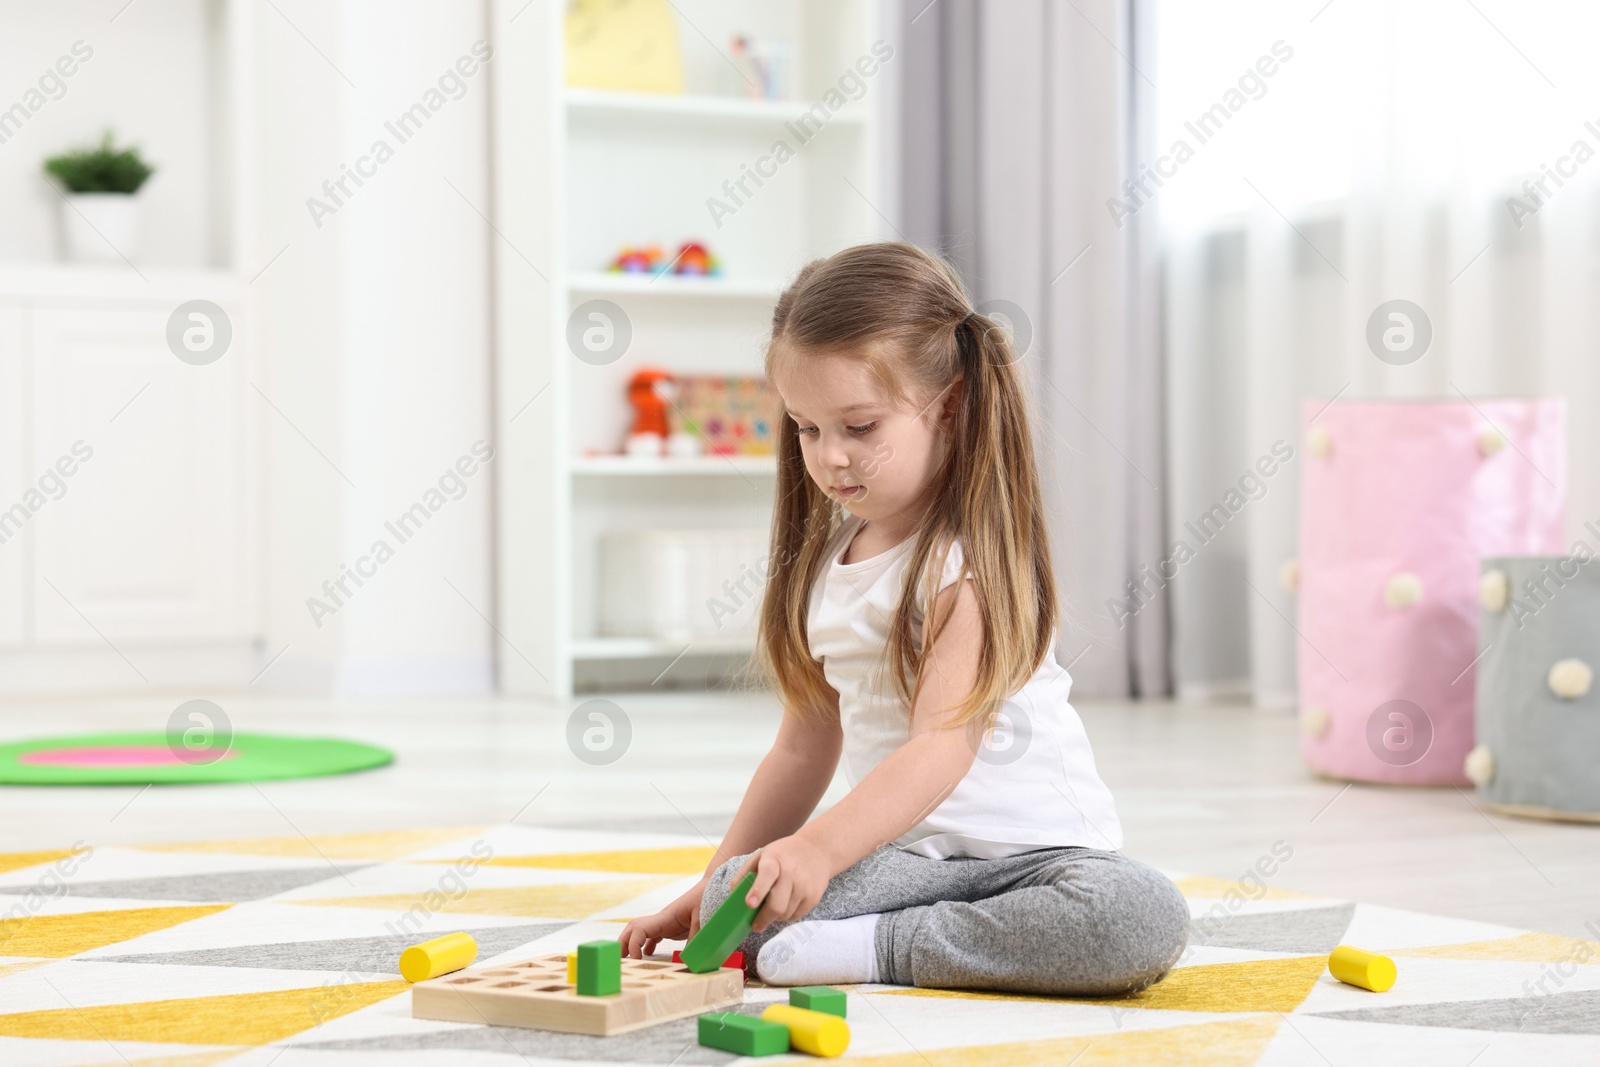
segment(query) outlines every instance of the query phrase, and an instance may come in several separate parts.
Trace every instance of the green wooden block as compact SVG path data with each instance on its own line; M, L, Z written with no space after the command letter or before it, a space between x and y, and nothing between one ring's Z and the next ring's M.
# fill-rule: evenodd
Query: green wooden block
M733 1012L700 1015L698 1019L698 1041L700 1045L719 1049L746 1056L761 1056L787 1053L790 1047L789 1029L785 1026L756 1017Z
M737 885L723 903L682 950L681 959L692 973L706 973L716 970L738 945L750 934L753 920L758 908L745 905L745 898L753 885L756 875L752 870Z
M613 940L601 940L580 944L577 949L578 956L576 993L586 996L601 996L621 993L621 963L620 942Z
M845 1018L847 997L843 991L827 986L792 987L789 992L789 1003L793 1006L823 1012Z

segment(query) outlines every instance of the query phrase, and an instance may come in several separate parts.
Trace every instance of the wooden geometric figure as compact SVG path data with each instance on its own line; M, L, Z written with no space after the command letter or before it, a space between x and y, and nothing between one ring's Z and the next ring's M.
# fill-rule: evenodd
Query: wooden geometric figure
M430 979L465 968L475 960L478 952L477 943L469 933L457 932L448 934L408 947L400 954L398 968L403 978L413 983Z
M1397 973L1393 960L1386 956L1361 950L1347 945L1340 945L1333 950L1328 959L1329 972L1340 981L1376 992L1385 992L1393 986Z
M784 1025L789 1029L789 1040L792 1047L815 1056L830 1058L840 1056L848 1047L851 1034L848 1022L835 1015L780 1003L768 1006L762 1013L763 1020Z
M702 1015L697 1022L697 1041L701 1045L752 1057L787 1053L790 1048L790 1030L781 1024L738 1013L728 1012Z
M754 885L756 872L752 870L743 877L715 912L681 951L683 963L694 973L706 973L717 969L733 950L750 934L754 917L759 908L747 905L746 897Z
M621 962L620 941L609 940L583 943L577 947L576 986L578 994L584 996L605 996L619 993L621 989Z
M559 953L515 963L471 970L419 983L412 987L412 1017L467 1023L501 1025L605 1036L737 1005L743 1001L744 981L742 972L724 968L709 974L694 974L687 967L664 960L628 959L621 960L621 993L608 996L580 996L575 987L566 981L566 954Z
M745 970L745 956L742 950L734 950L720 966L725 967ZM671 956L672 962L678 963L683 962L681 950L674 950Z
M794 1006L835 1015L841 1018L847 1018L847 998L844 992L829 986L792 987L789 991L789 1003Z

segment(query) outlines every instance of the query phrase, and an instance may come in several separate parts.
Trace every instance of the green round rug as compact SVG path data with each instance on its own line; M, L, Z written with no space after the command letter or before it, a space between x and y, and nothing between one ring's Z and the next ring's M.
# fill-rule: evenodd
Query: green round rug
M385 766L394 760L393 752L371 745L335 739L294 737L268 734L236 734L219 743L196 748L177 742L169 733L148 731L47 737L0 745L0 785L101 785L213 783L296 778L338 774Z

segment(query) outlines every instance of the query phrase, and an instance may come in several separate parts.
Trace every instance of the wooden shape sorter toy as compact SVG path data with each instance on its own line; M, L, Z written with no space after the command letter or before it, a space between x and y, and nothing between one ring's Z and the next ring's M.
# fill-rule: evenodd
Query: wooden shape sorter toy
M567 979L567 955L560 953L521 962L458 972L412 986L412 1017L468 1023L501 1025L603 1036L608 1036L739 1004L743 1001L744 979L741 971L725 968L697 975L682 964L660 959L621 959L621 993L602 996L580 996Z

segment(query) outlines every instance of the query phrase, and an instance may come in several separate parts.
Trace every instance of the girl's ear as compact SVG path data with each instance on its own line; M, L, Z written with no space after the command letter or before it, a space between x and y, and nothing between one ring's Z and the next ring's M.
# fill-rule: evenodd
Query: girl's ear
M948 387L941 409L941 423L947 427L953 422L958 411L964 384L964 372L958 372Z

